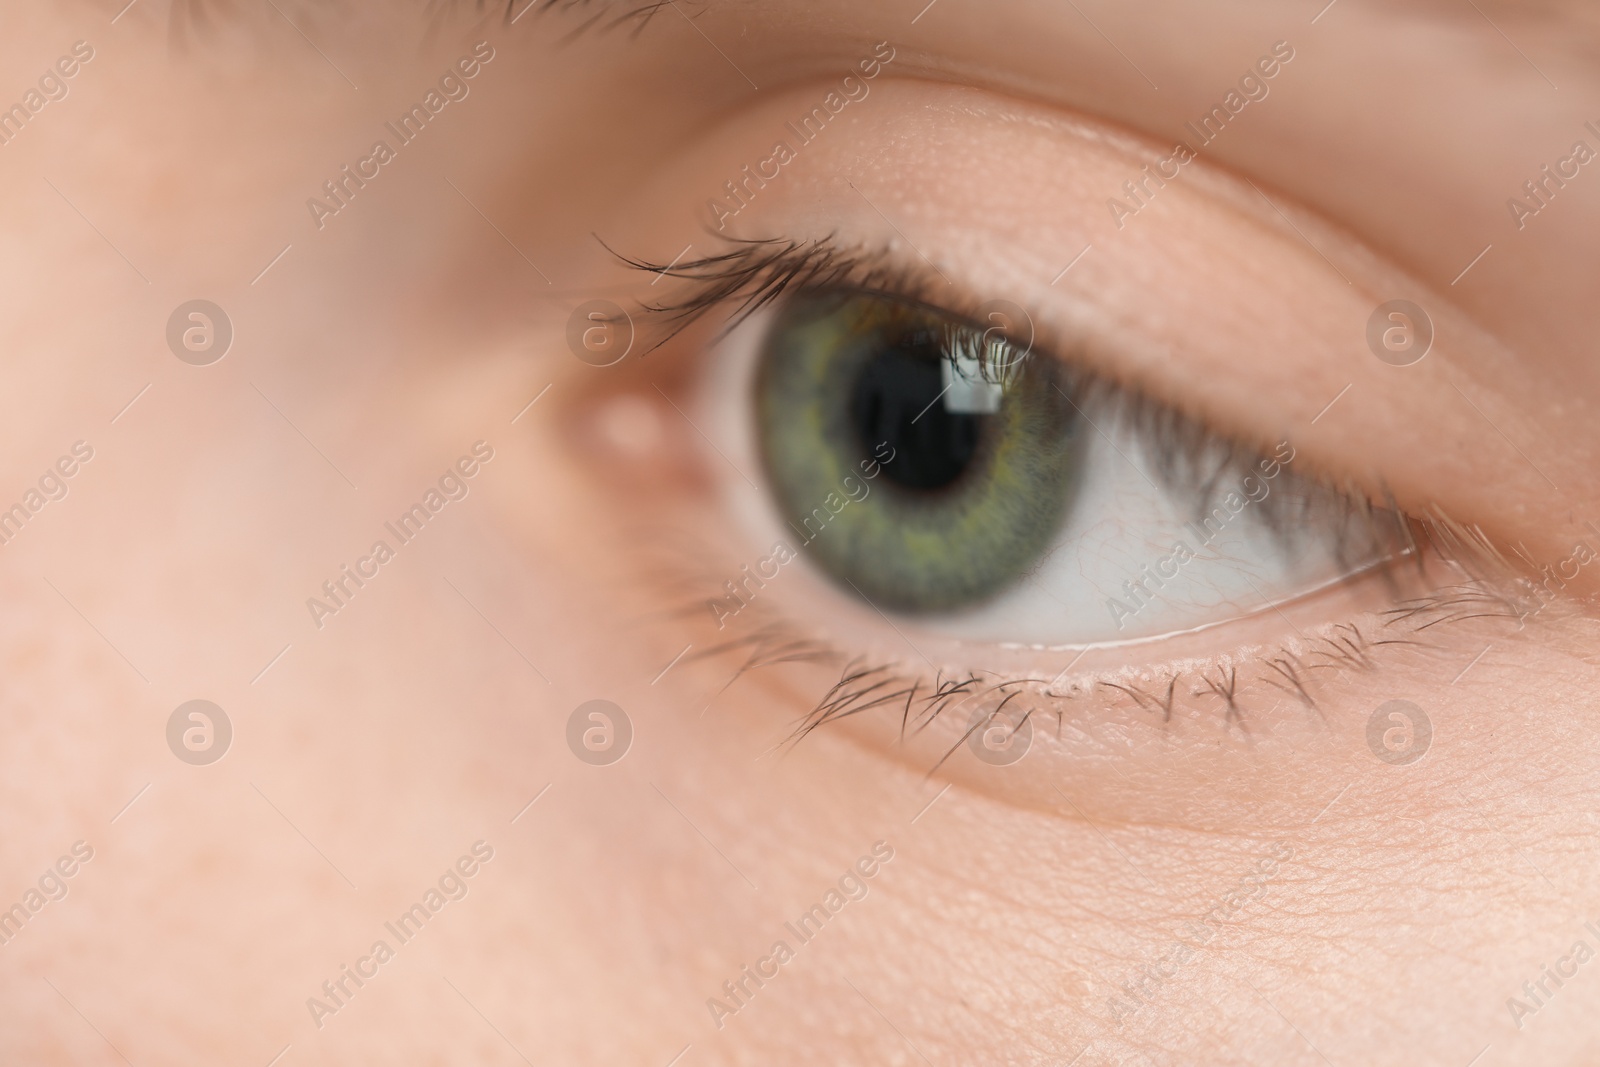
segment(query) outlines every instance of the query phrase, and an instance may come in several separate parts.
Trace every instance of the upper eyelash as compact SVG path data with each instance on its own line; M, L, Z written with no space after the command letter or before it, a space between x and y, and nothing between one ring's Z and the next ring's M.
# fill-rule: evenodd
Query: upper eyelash
M980 351L984 329L944 277L896 263L889 253L842 246L833 236L804 241L781 238L719 238L726 251L665 265L630 257L600 243L626 267L687 283L661 300L640 303L641 310L663 328L646 350L658 348L719 308L731 308L719 337L784 297L806 292L848 290L913 304L954 320L954 332ZM1265 451L1213 430L1204 421L1138 389L1087 369L1079 361L1061 360L1070 375L1074 402L1136 426L1159 478L1170 493L1186 495L1198 522L1265 459ZM1351 570L1378 557L1402 557L1417 551L1417 539L1410 519L1387 499L1377 502L1361 491L1286 470L1292 491L1274 491L1260 501L1252 517L1286 546L1296 535L1307 512L1320 504L1328 506L1321 519L1334 522L1333 550L1341 565ZM963 347L946 339L947 354Z
M660 347L723 305L734 305L720 337L787 293L820 288L847 288L916 303L940 314L971 317L976 309L941 305L934 294L951 289L946 278L893 261L888 252L845 247L832 235L805 241L783 238L741 238L712 234L729 248L722 253L662 264L624 255L596 237L606 251L628 268L688 283L659 302L640 301L639 309L664 327L660 336L646 346L646 353ZM1317 483L1349 498L1358 508L1381 509L1390 516L1397 538L1419 559L1425 547L1476 579L1501 580L1538 572L1538 567L1523 568L1475 524L1463 523L1434 505L1406 516L1385 486L1373 495L1356 486ZM1131 401L1130 414L1171 424L1167 430L1153 428L1152 438L1175 446L1166 450L1170 461L1158 465L1169 471L1194 454L1175 431L1178 423L1259 458L1266 442L1249 446L1209 429L1203 419L1127 384L1111 383L1082 367L1073 368L1079 382L1096 381L1120 391Z
M914 274L890 268L881 256L876 264L865 252L844 250L832 236L805 241L780 238L749 239L718 236L730 248L722 253L666 264L628 257L596 237L604 249L626 267L690 283L662 302L641 302L640 308L665 327L663 333L648 347L656 349L720 306L735 304L724 331L733 329L751 315L789 292L807 289L855 287L865 292L892 291L903 298L922 287Z

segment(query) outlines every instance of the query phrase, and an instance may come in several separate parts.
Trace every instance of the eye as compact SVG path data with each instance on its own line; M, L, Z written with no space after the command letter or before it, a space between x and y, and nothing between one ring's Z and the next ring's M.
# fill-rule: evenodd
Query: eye
M795 294L772 314L736 330L726 344L734 378L752 381L748 406L777 538L848 594L949 637L1044 647L1099 644L1194 630L1258 613L1389 560L1405 550L1399 519L1293 473L1294 447L1285 440L1266 455L1220 437L1193 421L953 312L880 292L825 291Z
M775 725L775 744L835 724L924 772L937 767L1029 804L1059 808L1058 784L1095 809L1166 803L1154 788L1178 750L1187 775L1205 758L1218 775L1264 736L1321 746L1327 724L1318 707L1385 652L1428 643L1449 620L1493 612L1497 586L1451 594L1479 575L1510 578L1488 536L1457 518L1473 511L1435 450L1401 447L1396 428L1440 424L1446 359L1478 360L1469 324L1440 312L1438 351L1408 369L1374 359L1360 340L1371 314L1402 277L1352 240L1298 213L1293 222L1229 175L1198 168L1125 229L1106 219L1103 195L1139 169L1142 149L1111 131L940 87L879 82L858 136L815 144L720 228L686 219L758 147L795 99L763 103L661 177L606 237L637 273L611 291L628 293L644 353L612 387L660 396L666 441L606 467L650 492L671 475L693 493L660 512L689 527L677 540L666 518L650 529L661 548L646 573L694 630L693 656L737 658L732 675L767 666L813 710ZM1032 762L1056 769L1014 774L962 754L978 722L1000 715L1040 725ZM1048 160L1023 179L995 159ZM1462 441L1488 472L1511 461ZM988 311L999 302L1018 309L998 330ZM1119 754L1136 754L1135 767L1092 768Z

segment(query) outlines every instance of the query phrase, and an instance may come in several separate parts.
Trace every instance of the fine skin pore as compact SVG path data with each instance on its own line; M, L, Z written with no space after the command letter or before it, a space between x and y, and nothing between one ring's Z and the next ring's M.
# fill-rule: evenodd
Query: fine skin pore
M558 5L521 15L417 2L132 5L84 1L16 11L0 48L0 100L20 99L80 39L95 54L0 152L4 212L0 500L18 499L79 440L94 454L0 551L0 909L21 900L64 855L82 861L0 951L0 1061L37 1064L858 1064L1591 1064L1600 1059L1600 965L1573 948L1600 929L1600 646L1589 566L1534 611L1513 581L1600 543L1599 306L1600 169L1586 165L1520 227L1505 202L1600 123L1600 22L1585 3L1177 3L865 3L672 4L633 34L627 5ZM639 303L669 300L679 282L626 269L600 244L654 264L714 253L706 202L881 41L894 49L870 90L727 223L738 237L838 238L944 271L952 293L1001 294L1033 310L1053 346L1255 447L1292 439L1298 465L1478 543L1463 566L1425 555L1391 583L1375 577L1170 642L1065 656L903 632L793 563L720 633L703 600L768 547L737 441L746 399L725 385L743 337L709 315L668 339ZM904 681L981 672L1039 678L1034 749L1012 768L942 757L967 731L966 707L903 739L898 703L793 735L855 658ZM1295 55L1214 143L1119 229L1105 204L1281 40ZM434 121L320 227L305 204L479 41L494 53ZM492 452L438 516L332 615L311 620L305 603L480 440ZM595 297L636 309L639 352L603 372L572 357L567 318ZM1438 334L1426 359L1401 369L1371 358L1362 332L1373 307L1398 295L1427 306ZM175 360L163 334L173 307L198 296L222 305L236 333L225 359L203 368ZM227 756L206 767L175 760L164 731L174 707L199 697L224 707L235 731ZM601 697L632 717L633 748L609 768L577 761L564 739L571 710ZM1434 738L1423 760L1393 767L1368 749L1368 718L1393 698L1425 708ZM804 945L786 929L844 878L865 888ZM445 906L402 945L384 927L433 887ZM739 672L747 654L793 637L828 654ZM347 966L369 976L312 1011ZM799 947L771 976L777 939Z

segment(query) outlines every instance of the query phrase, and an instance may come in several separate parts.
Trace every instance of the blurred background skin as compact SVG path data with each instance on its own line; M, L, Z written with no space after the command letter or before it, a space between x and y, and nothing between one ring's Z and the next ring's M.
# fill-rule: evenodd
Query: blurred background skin
M635 38L622 5L505 12L389 4L136 2L17 9L0 44L0 102L19 100L80 40L94 54L0 151L1 502L19 500L79 441L93 454L0 551L0 907L57 889L0 948L0 1062L45 1064L332 1063L1595 1063L1600 963L1561 963L1600 915L1595 630L1586 575L1535 618L1456 621L1326 682L1321 733L1284 728L1253 749L1192 728L1177 741L1119 709L1127 751L1093 761L1047 745L1020 766L1055 782L1062 805L969 770L937 776L873 732L821 731L780 757L772 751L832 680L821 666L734 674L737 659L674 657L715 637L680 591L758 555L721 509L726 469L667 398L702 413L703 332L601 373L568 350L567 319L583 300L651 297L594 242L665 261L703 234L703 205L736 160L759 159L782 101L810 99L882 40L897 50L873 113L805 157L754 220L887 238L883 217L844 204L840 176L869 180L932 257L973 246L977 288L1011 262L1064 264L1105 227L1105 157L1053 131L1052 114L1132 131L1162 149L1278 39L1294 43L1296 61L1202 163L1248 174L1272 199L1242 243L1327 276L1291 300L1234 291L1194 331L1240 338L1231 367L1131 362L1127 371L1256 437L1293 425L1307 462L1400 486L1413 513L1434 503L1540 562L1562 560L1594 520L1598 173L1587 167L1519 231L1504 203L1600 120L1595 17L1580 4L1030 4L670 4ZM1257 344L1263 304L1311 323L1368 305L1400 276L1453 328L1404 384L1359 349L1333 370ZM319 229L305 204L479 41L494 49L469 89ZM493 449L467 487L319 629L305 606L478 441ZM854 900L729 1019L706 1007L881 840L893 853ZM1208 205L1175 186L1172 210L1054 290L1090 299L1141 255L1192 263ZM961 167L984 143L915 156L895 129L982 138L986 106L1017 114L1031 150L979 181ZM1396 696L1427 706L1435 748L1406 769L1375 761L1364 740L1370 710ZM589 767L567 747L568 715L594 697L626 708L636 737L621 763ZM192 367L167 347L168 316L195 297L217 302L234 330L224 359ZM172 710L196 698L224 708L234 734L223 759L194 767L167 746ZM396 951L328 1016L307 1006L382 939ZM1243 911L1181 966L1165 961L1176 932L1220 906ZM385 929L431 888L466 886L402 946ZM1506 1005L1553 967L1578 969L1520 1020ZM1306 425L1343 381L1354 384L1332 416ZM1162 280L1177 304L1205 271Z

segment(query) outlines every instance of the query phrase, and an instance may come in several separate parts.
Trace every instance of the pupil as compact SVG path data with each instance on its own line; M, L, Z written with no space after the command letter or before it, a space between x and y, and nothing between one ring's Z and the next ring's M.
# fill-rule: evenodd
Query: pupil
M888 344L865 365L855 385L850 411L862 446L875 460L884 443L893 448L893 459L881 467L890 480L911 489L928 491L945 488L960 477L977 454L986 415L950 411L941 397L946 387L942 370L944 359L938 337L933 331L917 331Z

